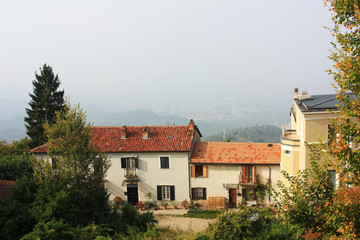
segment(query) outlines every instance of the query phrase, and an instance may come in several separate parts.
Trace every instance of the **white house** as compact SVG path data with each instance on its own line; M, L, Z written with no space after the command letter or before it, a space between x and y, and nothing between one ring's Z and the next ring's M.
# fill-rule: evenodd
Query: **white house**
M195 141L200 141L201 134L192 119L188 125L178 126L133 126L111 127L93 127L93 143L97 145L110 159L111 165L107 172L105 185L111 195L110 199L117 196L134 204L138 202L147 200L145 194L151 193L151 200L156 201L173 201L180 202L185 199L189 199L191 193L189 192L190 180L189 162L191 154ZM46 148L42 146L32 150L31 152L40 155L46 154Z
M191 185L192 199L206 199L209 197L217 197L222 196L228 198L230 206L234 206L244 198L247 201L256 201L257 197L256 192L261 185L271 184L272 188L277 189L276 184L280 177L281 145L276 143L251 143L229 142L196 142L193 151L191 159ZM274 202L268 194L264 203L268 204Z

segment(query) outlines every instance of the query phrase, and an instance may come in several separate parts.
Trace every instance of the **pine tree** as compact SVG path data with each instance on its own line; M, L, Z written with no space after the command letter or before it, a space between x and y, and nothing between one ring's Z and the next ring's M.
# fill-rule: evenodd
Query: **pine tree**
M46 137L44 133L43 125L47 122L50 124L54 123L56 118L56 111L61 110L64 106L64 91L57 91L60 85L60 81L58 75L55 76L53 72L52 67L44 64L42 70L40 67L40 76L35 72L36 79L32 82L33 86L33 94L30 93L31 100L29 103L30 108L26 108L27 117L24 118L25 122L26 130L27 135L30 137L31 141L30 146L35 147L42 145L46 142Z

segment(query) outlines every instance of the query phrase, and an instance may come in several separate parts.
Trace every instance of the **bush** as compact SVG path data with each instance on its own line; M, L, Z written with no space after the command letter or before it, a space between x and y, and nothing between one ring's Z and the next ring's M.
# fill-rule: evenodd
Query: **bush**
M252 239L259 233L265 229L267 224L271 224L273 220L273 215L267 208L263 209L258 209L247 207L240 211L236 212L225 213L221 215L210 225L206 232L207 236L212 239Z

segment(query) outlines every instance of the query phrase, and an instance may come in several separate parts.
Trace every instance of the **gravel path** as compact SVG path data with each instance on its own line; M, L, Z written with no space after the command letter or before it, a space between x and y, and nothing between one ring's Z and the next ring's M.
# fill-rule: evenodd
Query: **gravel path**
M161 229L170 229L176 231L189 232L193 231L194 232L200 232L204 230L209 226L207 225L215 220L213 219L188 218L165 215L155 215L156 220L158 220L158 227Z

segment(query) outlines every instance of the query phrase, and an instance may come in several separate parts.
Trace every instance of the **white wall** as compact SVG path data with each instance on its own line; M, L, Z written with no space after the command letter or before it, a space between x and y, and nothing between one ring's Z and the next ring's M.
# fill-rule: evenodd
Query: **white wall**
M229 198L228 189L226 189L226 184L239 184L239 176L242 170L242 165L207 165L207 178L199 177L191 177L191 188L199 187L206 188L206 192L207 198L210 197L222 196L228 198ZM269 177L269 167L266 165L257 165L255 174L260 176L260 180L262 184L266 184ZM271 171L271 177L272 187L277 190L276 184L280 179L280 165L270 165ZM241 201L241 197L237 197L237 202ZM267 195L265 201L267 204L268 197ZM239 191L241 194L241 187L239 187Z
M112 153L108 155L111 165L106 175L106 187L111 194L110 199L111 201L115 196L119 196L126 201L127 197L124 193L126 192L125 174L125 169L121 169L121 158L126 157L138 156L139 162L139 167L136 171L136 175L141 179L138 183L139 197L139 201L146 201L147 199L144 195L149 192L151 193L151 199L157 202L157 185L175 185L175 201L180 202L185 199L189 199L189 186L188 153L128 153L130 154L122 153ZM169 169L160 169L160 156L169 156Z

